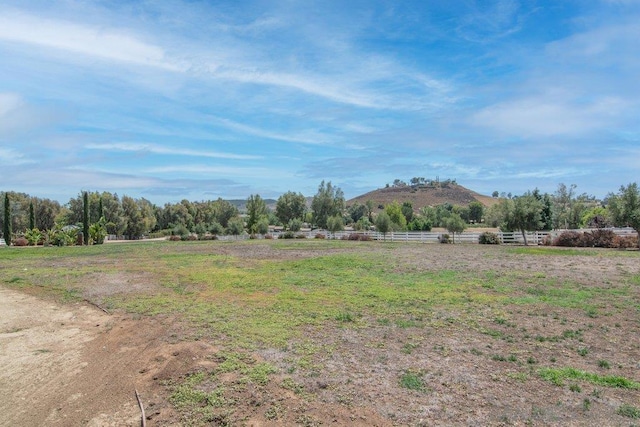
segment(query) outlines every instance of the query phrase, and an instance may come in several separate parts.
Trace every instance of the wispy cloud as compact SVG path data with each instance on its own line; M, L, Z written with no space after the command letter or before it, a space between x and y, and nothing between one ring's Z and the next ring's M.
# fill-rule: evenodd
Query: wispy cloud
M138 37L123 30L118 30L92 27L70 22L47 19L19 12L5 10L0 16L0 40L29 44L120 62L157 67L172 71L181 71L185 68L168 61L165 52L161 47L144 42Z
M224 159L247 160L254 160L262 158L261 156L218 152L198 149L192 149L178 148L153 144L131 143L114 143L102 144L90 143L85 146L86 149L92 150L133 152L148 153L173 156L180 156L203 157Z

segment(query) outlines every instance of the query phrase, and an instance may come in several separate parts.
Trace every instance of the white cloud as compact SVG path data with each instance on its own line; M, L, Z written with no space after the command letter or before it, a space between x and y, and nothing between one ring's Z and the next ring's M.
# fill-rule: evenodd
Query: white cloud
M5 116L9 114L17 109L23 105L22 97L16 94L12 93L0 93L0 117Z
M540 137L578 135L582 135L593 131L606 129L617 120L618 113L624 110L626 104L624 100L616 98L603 98L583 105L579 102L540 96L507 101L486 107L472 116L470 121L473 125L490 128L509 135L524 137Z
M131 143L116 143L100 144L92 143L85 146L86 149L95 150L114 151L137 152L142 152L164 155L203 157L224 159L249 160L261 159L261 156L227 153L180 148L168 147L153 144Z
M0 15L0 40L22 43L56 49L68 52L121 62L156 67L172 71L181 71L185 67L169 62L162 47L144 42L134 35L122 30L116 30L77 24L72 22L52 20L30 15L24 13L4 10Z

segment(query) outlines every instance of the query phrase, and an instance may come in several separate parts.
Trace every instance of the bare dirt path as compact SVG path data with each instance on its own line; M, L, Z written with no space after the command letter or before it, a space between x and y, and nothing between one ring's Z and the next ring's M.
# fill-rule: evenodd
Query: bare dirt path
M125 317L108 315L87 304L60 305L12 290L0 288L0 408L0 425L5 426L140 426L140 413L133 390L138 389L144 402L147 415L154 425L174 424L175 416L162 393L165 388L157 386L168 373L175 373L199 363L200 355L212 350L202 343L170 343L165 340L168 321L142 319L134 320Z

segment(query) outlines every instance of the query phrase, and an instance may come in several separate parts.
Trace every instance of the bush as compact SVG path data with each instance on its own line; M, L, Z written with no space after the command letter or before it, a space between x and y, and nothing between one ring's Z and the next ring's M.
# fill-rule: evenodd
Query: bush
M615 248L625 249L630 248L634 248L638 247L638 238L634 236L615 236L614 242Z
M554 239L553 244L554 246L569 247L578 247L582 246L582 233L575 231L563 231L558 237Z
M438 237L438 241L443 244L447 244L451 243L450 236L451 235L444 233L446 234L443 234Z
M19 237L15 239L14 238L13 245L16 246L28 246L29 242L25 237Z
M351 233L348 235L342 236L341 240L362 241L370 241L372 240L370 236L365 234L355 233Z
M218 240L218 238L216 235L208 234L204 234L206 235L198 236L198 240L203 240L207 241L212 240Z
M315 236L315 239L325 239L326 237L325 235L321 233L317 233Z
M616 238L615 233L611 230L597 229L589 233L592 237L592 247L608 248L612 248L617 247L615 242Z
M264 239L269 240L271 240L275 237L271 234L265 234L264 237Z
M295 238L295 234L291 231L287 231L283 233L282 233L279 238L282 239L293 239Z
M193 234L189 234L189 235L181 237L181 240L188 241L194 241L198 240L198 236Z
M479 237L479 244L500 244L501 242L499 237L496 233L488 232L483 232Z
M176 235L171 235L170 237L169 235L169 240L172 241L180 241L183 239L180 236Z
M305 239L308 237L304 234L298 234L294 237L297 239Z

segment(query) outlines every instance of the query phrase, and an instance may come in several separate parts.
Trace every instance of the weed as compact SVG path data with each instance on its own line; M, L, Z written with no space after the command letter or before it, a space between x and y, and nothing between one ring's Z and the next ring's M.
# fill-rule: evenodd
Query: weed
M584 411L589 411L591 406L591 400L588 398L584 398L583 400L583 404L582 406Z
M411 390L420 391L425 391L425 385L423 379L423 375L421 372L411 371L405 371L400 378L400 386L407 389Z
M573 392L580 393L582 391L580 385L578 384L571 384L570 383L569 390Z
M355 319L354 315L348 312L341 312L336 315L335 319L340 322L345 323L353 322L356 320Z
M517 356L513 354L510 354L507 359L510 362L517 362Z
M537 362L535 358L530 356L530 357L527 358L527 364L533 365L531 364L536 364Z
M610 369L610 363L608 361L604 360L599 360L598 362L598 366L605 369Z
M636 390L640 390L640 383L620 376L603 376L596 374L571 368L541 368L538 374L544 379L558 386L562 386L564 381L568 379L581 380L594 384L608 387L629 389Z
M470 351L471 354L478 356L483 355L483 352L475 348L472 348Z
M626 404L622 404L616 411L617 414L628 418L636 419L640 419L640 408L635 407L631 405Z
M293 391L296 394L302 394L304 391L304 386L296 382L291 378L288 377L283 379L281 386L286 389Z
M501 355L496 354L492 356L492 360L497 361L507 361L507 358Z
M584 357L589 353L589 349L585 347L582 347L578 349L577 352L580 356Z
M405 343L401 350L402 352L406 354L410 354L412 353L414 349L415 349L420 345L413 343Z

